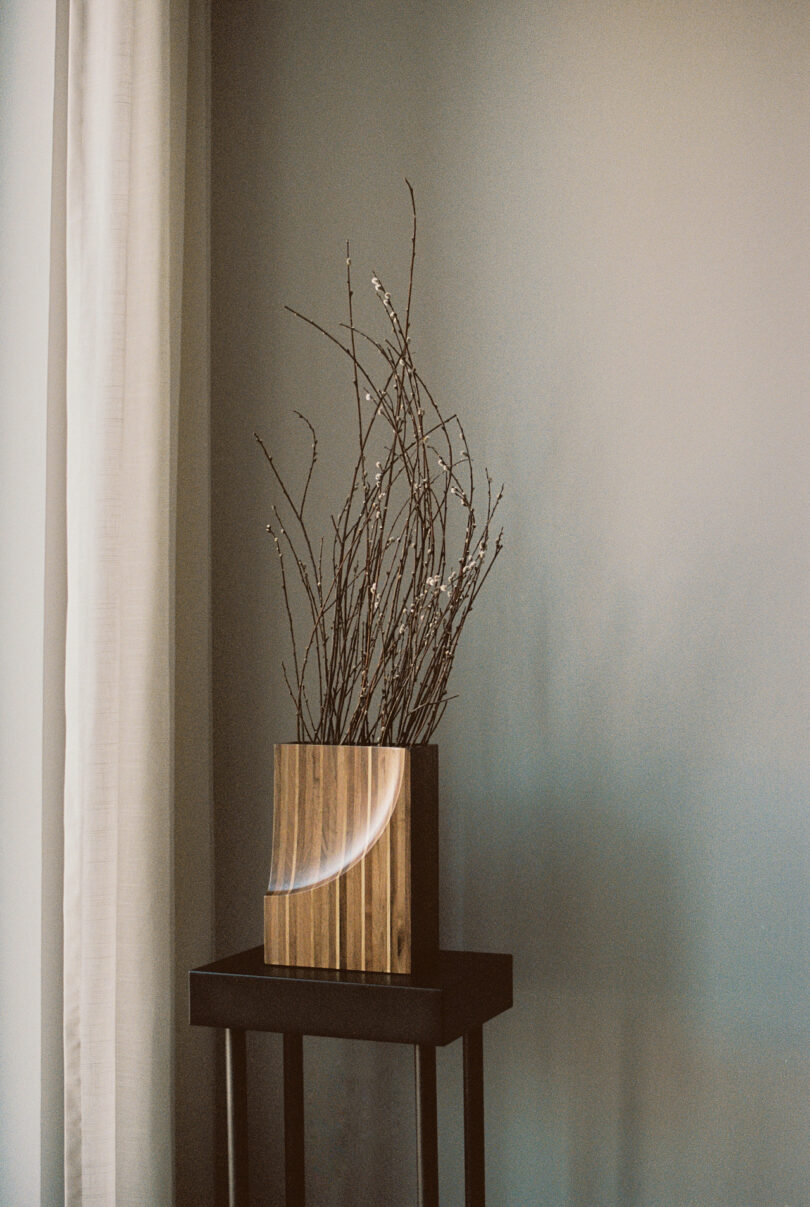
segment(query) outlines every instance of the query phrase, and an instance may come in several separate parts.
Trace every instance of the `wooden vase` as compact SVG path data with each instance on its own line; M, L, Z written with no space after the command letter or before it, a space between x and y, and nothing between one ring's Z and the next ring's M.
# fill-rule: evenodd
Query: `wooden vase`
M438 752L436 746L403 747L281 744L274 749L274 810L271 873L264 906L265 963L389 973L409 973L429 966L438 951Z

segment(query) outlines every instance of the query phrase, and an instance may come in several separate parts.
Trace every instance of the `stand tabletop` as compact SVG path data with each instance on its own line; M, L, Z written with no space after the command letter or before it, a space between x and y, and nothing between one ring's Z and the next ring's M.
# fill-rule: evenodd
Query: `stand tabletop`
M261 945L190 971L190 1024L204 1026L442 1046L512 1007L512 955L441 950L434 968L428 974L406 975L315 969L265 964Z

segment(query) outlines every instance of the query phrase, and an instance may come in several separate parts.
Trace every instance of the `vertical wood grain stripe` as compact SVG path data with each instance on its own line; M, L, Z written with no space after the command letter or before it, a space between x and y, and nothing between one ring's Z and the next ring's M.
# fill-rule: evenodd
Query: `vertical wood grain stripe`
M390 874L390 898L391 902L390 919L390 966L392 971L408 971L409 943L409 919L407 890L410 880L409 870L410 792L410 758L406 762L399 804L392 820Z

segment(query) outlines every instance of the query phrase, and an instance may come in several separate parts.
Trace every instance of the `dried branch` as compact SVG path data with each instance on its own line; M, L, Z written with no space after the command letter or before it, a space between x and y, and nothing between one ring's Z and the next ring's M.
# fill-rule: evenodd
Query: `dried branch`
M337 346L350 361L357 417L358 453L345 502L330 518L330 533L319 540L317 558L304 511L318 456L318 440L312 423L298 411L311 436L310 462L298 504L264 442L256 436L282 495L268 527L277 554L292 654L292 666L283 665L285 683L297 712L297 741L354 744L414 745L428 742L452 697L447 690L461 631L502 547L502 531L494 536L493 523L503 491L493 497L491 476L485 471L486 499L476 516L474 470L464 429L455 413L445 418L413 362L410 333L416 242L416 209L413 191L409 183L413 227L404 326L379 276L371 282L387 319L388 337L377 340L355 326L350 249L346 245L347 344L316 321L287 306L290 311ZM358 339L381 362L379 375L357 355Z

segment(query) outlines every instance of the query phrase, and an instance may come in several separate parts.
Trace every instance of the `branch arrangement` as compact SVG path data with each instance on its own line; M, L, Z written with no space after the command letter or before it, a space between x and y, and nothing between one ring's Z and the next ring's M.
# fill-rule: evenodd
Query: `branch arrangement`
M462 628L502 546L502 531L494 534L493 522L504 488L494 494L492 479L485 469L485 501L476 502L473 465L462 425L456 414L444 417L415 366L409 337L416 243L416 210L413 191L409 183L413 221L407 303L402 321L377 275L370 279L386 319L386 337L379 340L354 327L351 258L346 246L347 319L340 337L290 307L286 308L331 341L351 364L359 450L344 503L330 518L329 536L315 541L308 528L307 497L318 457L318 440L311 422L297 411L311 438L309 467L300 494L289 489L264 441L256 435L281 494L266 528L274 541L291 644L291 661L282 665L285 682L296 710L298 742L364 745L416 745L428 742L449 703L448 682Z

